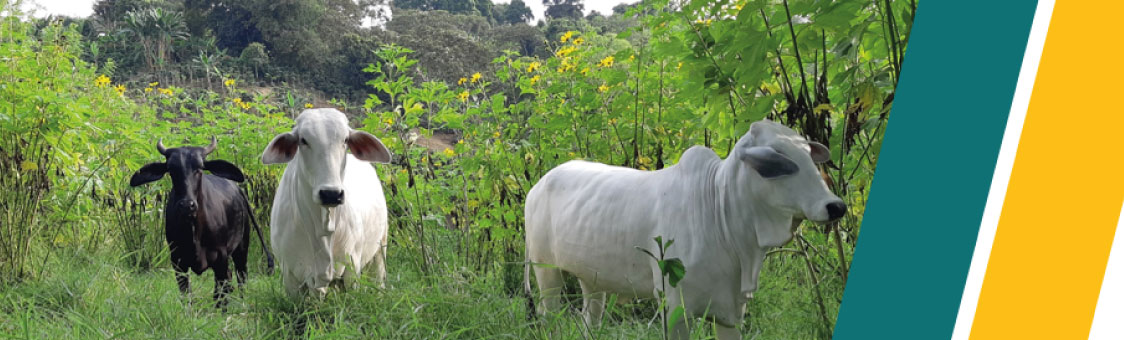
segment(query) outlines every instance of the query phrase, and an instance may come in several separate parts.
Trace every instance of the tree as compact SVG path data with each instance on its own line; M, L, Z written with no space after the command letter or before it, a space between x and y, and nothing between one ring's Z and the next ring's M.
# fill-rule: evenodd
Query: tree
M145 10L127 12L124 21L126 34L135 37L142 45L146 63L149 70L157 70L157 65L161 71L164 65L171 61L171 54L175 42L182 41L189 36L181 13L164 10L160 8L152 8Z
M255 77L260 77L260 70L265 66L269 64L270 59L268 54L264 45L260 43L255 42L250 44L242 50L240 57L241 61L252 68L254 73Z
M253 19L253 14L248 7L237 2L216 0L184 0L185 12L191 13L187 21L189 31L195 34L202 32L208 32L216 38L216 47L230 51L240 51L251 43L264 41L261 32L257 27Z
M94 11L88 23L89 30L84 31L86 38L97 43L101 52L92 59L100 64L112 59L120 71L131 72L141 70L147 66L151 69L151 52L146 50L139 40L127 26L125 22L129 12L135 12L139 13L150 9L159 8L166 11L178 11L182 8L177 3L160 0L98 0L94 5Z
M518 52L523 56L537 56L543 58L549 58L550 52L545 45L546 38L538 28L522 23L517 24L500 26L495 28L490 32L491 40L499 50L510 50Z
M460 78L476 72L486 71L496 54L486 43L486 35L492 28L485 18L479 16L454 14L442 11L410 11L404 10L396 13L395 19L387 24L388 30L397 33L396 43L418 52L411 55L419 60L417 71L425 74L424 80L441 80L451 83Z
M493 3L489 0L393 0L394 6L404 9L412 9L422 11L444 10L452 13L461 14L478 15L486 17L490 17L492 13Z
M639 6L639 3L631 4L622 3L613 7L612 10L613 11L612 15L619 15L624 14L629 10L637 6Z
M512 0L511 3L506 5L502 14L502 18L498 18L498 21L508 24L514 24L525 23L534 18L533 13L523 0Z
M584 3L580 0L542 0L543 5L546 7L545 16L552 19L561 18L580 19L583 17Z

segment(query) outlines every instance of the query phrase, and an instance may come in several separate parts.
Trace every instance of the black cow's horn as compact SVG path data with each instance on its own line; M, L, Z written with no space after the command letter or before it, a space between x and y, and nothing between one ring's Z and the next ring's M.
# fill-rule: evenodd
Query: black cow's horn
M216 149L217 145L217 138L214 136L212 136L212 140L210 145L204 148L204 155L208 155L214 151Z
M156 146L159 153L166 156L167 154L166 148L165 147L162 142L162 138L161 137L158 141L157 146Z

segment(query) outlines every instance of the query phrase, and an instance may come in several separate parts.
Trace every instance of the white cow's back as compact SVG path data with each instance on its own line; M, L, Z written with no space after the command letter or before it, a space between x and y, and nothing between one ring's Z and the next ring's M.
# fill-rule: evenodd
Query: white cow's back
M653 237L676 240L668 255L686 260L704 258L700 254L714 235L693 226L701 221L712 220L712 209L707 209L707 194L699 181L706 178L699 175L708 171L697 169L716 165L719 160L710 150L698 149L684 155L680 164L660 171L644 171L581 161L571 161L552 170L539 181L528 195L526 208L528 260L535 263L545 263L556 266L594 284L598 289L639 296L649 296L660 280L652 259L635 247L640 247L657 253Z
M643 213L653 202L637 199L635 197L652 197L653 186L643 185L653 174L630 169L580 161L572 161L558 167L544 176L527 196L527 243L529 260L535 263L547 263L564 269L580 277L597 278L598 284L610 290L637 289L641 295L650 291L652 275L644 255L632 247L644 244L656 221L646 218L655 216Z

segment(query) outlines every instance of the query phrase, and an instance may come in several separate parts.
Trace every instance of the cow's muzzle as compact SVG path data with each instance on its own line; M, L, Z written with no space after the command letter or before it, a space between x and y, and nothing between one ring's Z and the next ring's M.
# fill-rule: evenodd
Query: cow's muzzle
M826 209L828 213L829 220L836 220L844 216L847 210L846 206L843 202L839 201L835 201L827 204Z
M179 206L180 210L192 216L194 216L198 210L198 206L196 200L183 200L179 202Z
M328 207L334 207L342 204L344 197L344 191L341 189L332 189L326 188L318 191L318 195L320 200L321 205Z

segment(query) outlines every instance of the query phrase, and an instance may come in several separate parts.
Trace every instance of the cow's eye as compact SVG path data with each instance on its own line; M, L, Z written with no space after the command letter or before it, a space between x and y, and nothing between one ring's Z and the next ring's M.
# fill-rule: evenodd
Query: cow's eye
M300 144L307 146L308 145L307 141L303 138L300 139Z

